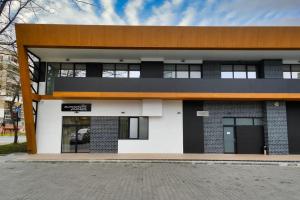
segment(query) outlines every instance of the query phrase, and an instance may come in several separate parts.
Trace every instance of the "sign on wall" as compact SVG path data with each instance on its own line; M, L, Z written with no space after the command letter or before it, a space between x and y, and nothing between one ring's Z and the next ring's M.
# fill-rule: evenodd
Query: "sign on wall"
M84 112L91 111L91 104L77 104L73 103L75 104L62 104L61 109L61 111L65 111L78 112Z
M207 111L197 111L196 114L198 116L208 117L209 116L209 112Z

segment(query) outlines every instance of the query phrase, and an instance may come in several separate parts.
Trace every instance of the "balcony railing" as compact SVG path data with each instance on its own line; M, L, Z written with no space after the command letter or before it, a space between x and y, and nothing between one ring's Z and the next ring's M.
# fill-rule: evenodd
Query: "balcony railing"
M54 91L86 92L181 92L226 93L300 93L300 80L272 79L163 79L155 78L131 79L95 78L56 78L55 80Z

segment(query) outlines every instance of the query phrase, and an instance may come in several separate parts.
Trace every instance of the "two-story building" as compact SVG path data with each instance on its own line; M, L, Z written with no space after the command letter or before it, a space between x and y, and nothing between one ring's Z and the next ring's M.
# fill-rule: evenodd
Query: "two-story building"
M65 25L17 24L16 29L28 147L29 153L78 153L82 152L101 153L219 153L263 154L265 146L269 154L300 154L300 27L192 27Z

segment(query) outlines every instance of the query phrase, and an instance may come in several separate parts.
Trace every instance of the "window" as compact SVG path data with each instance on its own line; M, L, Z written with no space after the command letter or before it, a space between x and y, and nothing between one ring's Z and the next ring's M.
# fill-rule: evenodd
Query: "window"
M75 64L75 77L86 77L86 65L84 64Z
M183 64L165 64L164 67L164 78L201 78L201 73L202 67L201 65L191 64L193 65Z
M238 118L230 117L224 117L223 120L223 126L262 126L263 124L263 119L258 117L253 117L255 118L249 117L236 117Z
M82 64L66 63L47 63L47 76L46 81L47 79L46 86L46 94L52 94L53 91L54 81L56 77L86 77L86 64Z
M224 79L256 79L257 77L256 70L256 66L252 65L222 65L221 68L221 78Z
M127 64L119 63L117 64L103 64L103 68L102 77L107 78L140 78L140 65L136 64Z
M286 79L300 79L300 65L284 65L283 68L283 78Z
M119 120L119 139L148 139L148 118L146 117L120 117Z

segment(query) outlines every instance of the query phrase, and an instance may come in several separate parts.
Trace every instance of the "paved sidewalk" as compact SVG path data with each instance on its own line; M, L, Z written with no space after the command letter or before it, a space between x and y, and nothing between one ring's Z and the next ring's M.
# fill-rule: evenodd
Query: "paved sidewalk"
M45 154L25 155L16 157L15 161L36 162L50 161L63 162L86 162L109 161L171 161L231 161L239 161L262 162L295 162L300 163L300 155L259 155L225 154L100 154L92 153L94 154L81 153L75 154L70 153L66 154Z
M227 165L201 165L189 163L42 163L4 162L0 164L0 199L7 200L94 200L195 200L203 199L206 200L255 200L259 199L268 200L299 200L300 192L300 168L298 167Z

